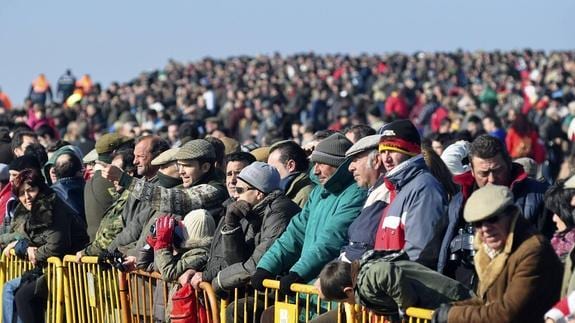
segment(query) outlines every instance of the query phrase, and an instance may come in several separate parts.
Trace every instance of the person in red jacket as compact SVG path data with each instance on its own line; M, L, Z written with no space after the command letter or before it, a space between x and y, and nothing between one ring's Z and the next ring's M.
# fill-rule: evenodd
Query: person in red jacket
M537 132L524 115L518 113L511 125L506 137L506 143L507 149L512 159L515 159L523 157L529 157L534 159L537 164L541 164L545 161L546 155L545 149L543 143L540 142Z
M402 93L398 90L394 90L387 99L385 103L385 115L394 119L407 119L409 116L409 109L406 101Z

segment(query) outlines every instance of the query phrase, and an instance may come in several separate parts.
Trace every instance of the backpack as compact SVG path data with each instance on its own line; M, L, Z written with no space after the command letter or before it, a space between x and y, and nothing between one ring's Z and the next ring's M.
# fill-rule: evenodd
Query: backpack
M196 298L195 292L192 286L189 283L178 288L178 290L172 295L172 309L170 315L171 323L204 323L208 322L206 309Z

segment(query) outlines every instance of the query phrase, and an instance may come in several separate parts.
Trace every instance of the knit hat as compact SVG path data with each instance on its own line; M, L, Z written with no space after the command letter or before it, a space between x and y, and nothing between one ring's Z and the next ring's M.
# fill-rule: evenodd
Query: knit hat
M196 139L188 142L180 148L178 152L175 156L176 160L190 160L202 158L211 160L215 160L216 156L214 147L207 141L203 139Z
M182 242L180 246L182 248L188 249L193 247L202 246L209 246L211 240L214 234L216 226L214 219L205 209L197 209L188 213L182 220L183 227L182 234Z
M161 153L151 161L151 165L158 166L164 165L177 160L176 155L180 149L178 148L171 148Z
M379 145L379 152L387 151L389 150L412 156L418 155L421 151L421 141L419 133L415 126L408 120L402 119L400 120L396 120L382 127L382 134Z
M464 220L471 223L487 219L496 215L507 208L508 206L513 205L513 194L508 187L499 185L493 185L489 184L473 192L467 201L464 208Z
M41 166L37 158L31 155L24 155L22 156L17 158L12 161L9 166L9 170L21 171L28 168L35 169L39 171L41 170Z
M279 189L280 177L279 173L276 168L266 163L262 162L256 161L241 170L240 175L239 173L238 178L260 191L267 194L275 190Z
M370 135L362 138L352 145L352 147L347 150L345 156L350 157L358 154L362 152L367 151L374 150L378 148L379 143L381 135L379 133L374 135Z
M334 133L328 137L318 143L311 155L311 161L317 163L326 164L334 167L338 167L345 162L345 154L348 149L352 146L352 142L348 140L345 136L339 133Z

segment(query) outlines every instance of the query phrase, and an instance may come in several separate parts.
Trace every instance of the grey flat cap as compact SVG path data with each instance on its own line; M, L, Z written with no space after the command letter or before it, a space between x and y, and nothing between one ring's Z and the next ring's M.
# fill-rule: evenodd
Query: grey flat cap
M213 160L215 160L215 150L211 144L207 141L203 139L196 139L188 142L181 147L175 156L176 160L190 160L203 158Z
M365 151L378 149L379 143L382 134L376 134L364 137L359 140L348 149L345 154L346 158L360 153Z
M163 152L151 161L151 165L157 166L166 164L170 162L176 161L176 155L180 149L178 148L172 148Z
M504 186L488 184L472 193L465 205L464 210L464 220L470 223L484 220L496 215L510 205L513 205L513 194L508 187Z

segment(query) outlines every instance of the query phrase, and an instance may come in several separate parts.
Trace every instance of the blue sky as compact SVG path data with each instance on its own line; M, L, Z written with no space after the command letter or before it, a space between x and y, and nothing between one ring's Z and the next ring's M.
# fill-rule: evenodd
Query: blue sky
M162 68L170 57L185 62L206 56L224 57L246 54L269 54L276 51L287 54L312 50L319 53L368 53L428 51L448 51L460 48L468 50L517 49L528 47L547 50L575 48L575 29L572 25L572 15L575 10L575 0L543 1L503 1L499 0L469 1L464 0L406 1L330 1L318 0L262 1L154 1L108 0L84 2L78 1L0 0L0 85L16 104L20 104L27 93L31 80L39 73L45 73L53 85L66 68L71 68L78 78L85 72L105 86L112 81L126 81L138 75L140 71Z

